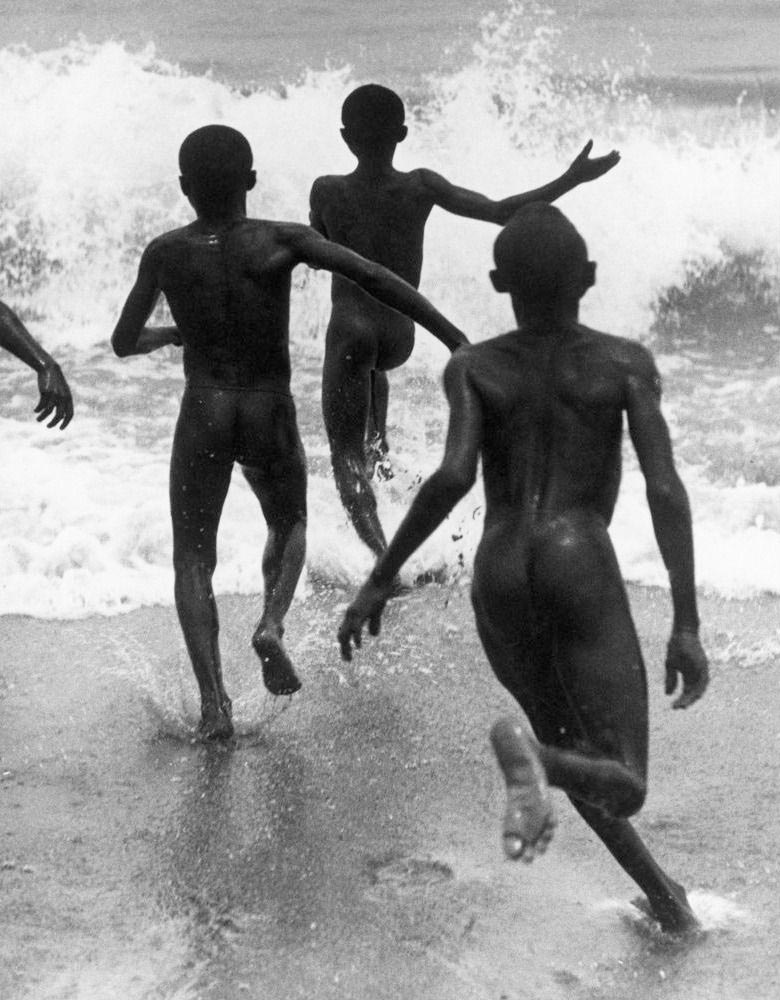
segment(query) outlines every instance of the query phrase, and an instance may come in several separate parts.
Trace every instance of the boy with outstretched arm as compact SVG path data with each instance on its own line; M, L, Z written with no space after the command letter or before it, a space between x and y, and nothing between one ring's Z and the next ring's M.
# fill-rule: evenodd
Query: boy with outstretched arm
M243 134L225 126L211 124L187 136L179 153L180 185L198 216L191 224L158 237L144 251L137 276L111 340L118 356L145 353L167 344L182 344L186 384L173 442L170 484L176 607L201 694L201 732L206 738L223 739L233 735L231 704L223 684L218 641L218 616L211 582L216 563L217 530L234 463L238 462L262 509L269 530L262 563L265 590L263 611L252 638L267 689L274 695L293 694L301 685L283 644L284 622L304 563L306 519L306 466L290 389L289 308L292 270L300 263L337 272L389 306L402 310L428 329L451 350L466 341L464 336L401 278L328 240L306 225L246 218L246 194L255 184L251 149ZM164 294L176 324L173 328L145 326L160 293Z
M359 163L349 176L322 176L314 182L310 196L310 224L328 238L388 267L417 288L420 281L425 223L435 205L457 215L504 225L518 208L532 201L553 201L580 184L598 178L618 164L619 154L614 151L603 157L590 158L591 141L559 178L536 190L496 201L453 184L430 169L401 172L392 165L396 147L407 135L404 106L397 94L382 86L371 84L357 88L344 100L342 137ZM387 546L370 480L376 467L385 468L388 391L387 371L405 363L414 345L414 325L408 318L389 311L343 277L334 274L332 285L332 314L327 328L322 397L324 421L329 439L334 476L341 500L361 540L378 556Z
M509 857L529 860L546 849L555 822L547 785L560 787L623 868L645 892L652 913L666 931L683 934L698 926L684 889L658 866L628 820L644 803L647 776L648 712L645 668L620 571L608 532L620 484L623 415L646 480L648 503L661 554L669 574L674 615L666 662L666 693L672 695L681 677L683 690L672 707L686 708L703 695L708 683L707 662L699 640L691 520L687 495L675 469L668 430L660 409L660 379L650 354L639 343L590 329L578 321L579 300L595 279L595 267L577 230L552 206L534 203L519 212L496 239L493 285L511 296L518 330L458 351L448 363L444 378L450 413L444 458L438 470L425 482L387 550L346 612L338 634L343 656L349 660L366 621L375 636L397 570L473 485L481 457L486 504L483 534L474 561L472 599L479 636L497 678L519 702L532 727L504 718L494 726L491 739L508 788L503 842Z
M51 417L47 427L53 427L59 424L64 431L73 417L73 402L69 386L58 364L41 346L33 337L13 310L4 303L0 301L0 346L34 370L37 374L39 401L34 410L38 422L44 421Z

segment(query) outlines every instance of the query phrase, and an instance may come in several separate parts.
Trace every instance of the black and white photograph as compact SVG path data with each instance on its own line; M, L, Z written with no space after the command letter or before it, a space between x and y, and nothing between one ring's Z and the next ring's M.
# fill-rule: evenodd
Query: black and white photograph
M780 0L396 0L190 0L28 0L0 6L0 1000L775 1000L780 994L780 763Z

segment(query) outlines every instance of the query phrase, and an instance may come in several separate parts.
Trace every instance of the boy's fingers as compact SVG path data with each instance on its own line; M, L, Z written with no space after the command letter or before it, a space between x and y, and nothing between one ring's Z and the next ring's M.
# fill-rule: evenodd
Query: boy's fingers
M678 697L672 705L673 709L685 709L697 701L702 696L707 685L706 681L699 680L697 683L690 687L685 687L682 694Z
M61 429L64 430L68 425L71 421L73 416L73 405L71 401L69 401L64 408L64 412L62 418Z

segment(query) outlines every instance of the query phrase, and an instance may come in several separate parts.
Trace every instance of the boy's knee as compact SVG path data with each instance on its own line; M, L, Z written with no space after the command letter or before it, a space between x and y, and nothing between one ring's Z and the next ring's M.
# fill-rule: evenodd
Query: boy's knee
M287 537L295 533L299 533L305 536L307 525L307 516L305 512L294 510L280 511L277 515L268 520L267 525L268 530L278 536Z
M610 792L600 799L595 798L586 800L582 795L569 793L570 798L575 806L586 816L593 814L594 820L598 815L615 820L628 819L637 814L642 808L646 799L646 785L644 781L633 778L621 781L617 787L613 787Z
M195 550L187 550L183 551L174 551L173 564L176 579L185 579L190 576L204 574L212 576L216 568L216 554L206 553Z
M645 783L637 779L629 786L624 790L623 794L619 796L617 801L611 812L615 818L626 819L634 815L639 812L645 803L647 790Z

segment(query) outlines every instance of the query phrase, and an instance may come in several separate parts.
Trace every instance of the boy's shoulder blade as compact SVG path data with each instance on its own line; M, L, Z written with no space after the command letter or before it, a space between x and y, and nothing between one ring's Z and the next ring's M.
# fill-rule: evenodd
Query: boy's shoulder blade
M636 340L621 336L600 332L581 326L583 337L581 343L585 345L591 364L595 364L604 373L610 372L612 376L624 384L639 383L654 387L655 392L660 386L660 377L652 354L648 348Z

